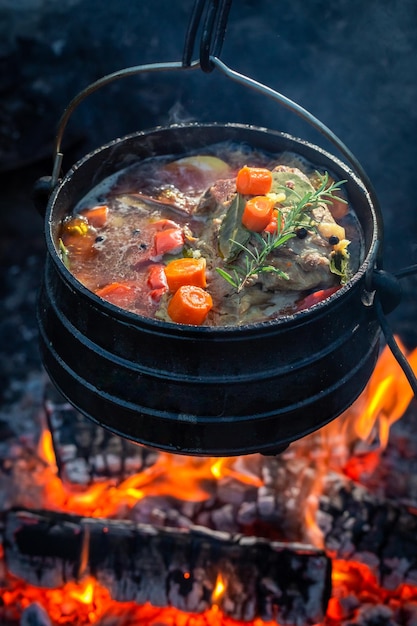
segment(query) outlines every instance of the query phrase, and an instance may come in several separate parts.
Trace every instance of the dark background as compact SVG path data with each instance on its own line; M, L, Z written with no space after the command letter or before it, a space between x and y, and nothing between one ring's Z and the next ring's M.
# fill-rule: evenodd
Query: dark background
M381 204L385 226L384 266L391 271L417 262L417 3L413 0L335 0L234 0L221 57L227 65L285 94L310 111L338 135L360 161L374 185ZM105 74L131 65L181 60L184 39L193 0L109 0L0 0L0 154L1 214L0 249L2 313L0 323L0 368L3 394L10 394L10 380L39 366L36 338L35 301L42 270L44 252L42 220L31 204L32 185L39 176L51 173L53 140L59 118L68 102L84 87ZM334 151L324 138L302 120L269 99L229 80L217 71L207 74L200 71L141 75L116 82L95 93L77 109L68 126L64 142L64 170L92 148L121 135L157 125L182 121L221 121L244 122L282 130L310 140ZM415 276L402 281L405 293L401 305L389 316L392 327L410 347L417 346Z

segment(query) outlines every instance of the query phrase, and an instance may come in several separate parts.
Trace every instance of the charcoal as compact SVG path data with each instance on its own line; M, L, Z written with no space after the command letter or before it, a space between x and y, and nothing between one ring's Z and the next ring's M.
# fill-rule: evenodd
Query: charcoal
M122 602L133 601L139 605L148 602L157 607L173 607L183 611L201 613L216 603L228 617L245 622L258 618L278 621L281 625L314 624L323 619L330 594L331 562L323 551L303 544L286 544L205 529L195 526L188 530L160 529L147 525L117 520L90 519L51 512L16 510L7 513L4 542L6 564L9 572L33 585L44 587L57 587L69 581L78 581L87 575L93 576L109 590L113 599ZM220 576L224 584L224 592L216 597L215 589Z
M328 553L340 559L347 559L364 563L370 567L382 587L388 590L395 590L401 583L417 585L417 517L414 510L373 494L361 486L338 475L329 475L325 487L325 491L319 502L318 522L324 534L324 544Z
M45 389L45 407L48 423L52 436L58 469L61 478L65 483L85 487L95 482L108 479L112 479L118 482L153 465L158 456L157 452L129 442L123 438L116 436L89 420L69 404L52 385L48 384Z
M34 602L27 607L23 612L20 621L20 626L52 626L52 623L47 613L43 607L39 603Z

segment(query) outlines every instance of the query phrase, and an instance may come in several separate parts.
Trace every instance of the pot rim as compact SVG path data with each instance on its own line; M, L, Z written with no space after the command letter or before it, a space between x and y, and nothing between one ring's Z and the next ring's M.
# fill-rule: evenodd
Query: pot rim
M85 298L93 302L95 307L130 325L139 325L153 328L155 332L198 335L205 333L212 335L239 335L241 331L258 333L270 328L301 323L306 319L322 314L331 305L342 299L360 281L368 276L377 265L381 249L381 239L377 232L382 230L382 216L373 202L369 192L362 180L345 162L321 147L311 142L284 132L264 127L248 124L231 122L227 123L215 122L209 123L187 122L165 125L161 125L128 134L112 140L89 152L78 160L59 181L50 196L45 213L45 236L48 251L56 266L69 284ZM175 129L210 128L240 129L264 133L285 139L316 152L333 163L345 173L364 193L372 219L372 233L368 249L359 268L346 284L333 294L308 308L289 315L282 315L275 319L234 326L199 326L184 324L178 324L147 317L128 311L102 299L76 279L60 258L52 234L54 205L63 188L70 183L73 176L85 163L102 152L119 145L129 140Z

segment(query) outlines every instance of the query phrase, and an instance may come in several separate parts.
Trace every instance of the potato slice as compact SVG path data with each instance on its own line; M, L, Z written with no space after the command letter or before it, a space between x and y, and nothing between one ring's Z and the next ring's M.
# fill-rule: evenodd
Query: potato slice
M333 236L341 240L345 239L345 229L341 226L335 222L320 222L317 226L318 231L323 238L328 239Z

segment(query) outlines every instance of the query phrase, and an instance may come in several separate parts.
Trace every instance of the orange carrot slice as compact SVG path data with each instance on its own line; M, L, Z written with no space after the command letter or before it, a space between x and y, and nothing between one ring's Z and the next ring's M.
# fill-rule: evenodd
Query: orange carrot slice
M238 193L246 195L264 195L270 192L272 185L272 175L271 171L265 168L258 168L245 166L239 170L236 180L236 186Z
M270 234L274 234L277 232L278 226L278 217L279 213L277 209L273 209L273 213L270 221L264 229L265 232L269 232ZM282 214L281 214L280 218L281 230L282 230L284 222Z
M108 206L104 205L100 205L92 208L81 211L81 215L85 217L90 225L96 228L101 228L106 224L108 216Z
M205 288L207 283L206 278L206 260L203 258L196 259L192 258L182 258L171 261L165 268L166 281L171 292L176 292L182 285L192 285Z
M265 229L272 219L274 204L275 204L274 200L265 196L254 196L253 198L249 199L245 206L242 217L242 222L245 227L255 232L261 232Z
M174 322L182 324L201 325L205 320L213 305L212 299L209 293L197 286L191 285L184 285L177 290L169 302L167 310L170 317Z

